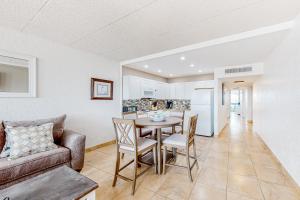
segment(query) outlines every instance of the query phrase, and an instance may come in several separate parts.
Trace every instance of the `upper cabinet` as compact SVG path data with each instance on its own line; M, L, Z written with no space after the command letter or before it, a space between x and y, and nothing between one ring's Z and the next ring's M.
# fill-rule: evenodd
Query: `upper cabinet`
M173 83L169 83L161 82L153 80L127 75L129 76L123 76L123 100L134 99L146 98L167 99L191 99L193 92L195 88L214 88L214 84L215 84L214 80L204 81L191 82Z
M191 99L192 97L193 89L194 91L195 82L187 82L185 83L184 84L184 93L185 99Z
M166 99L169 97L169 93L168 84L166 83L161 82L153 80L142 78L134 76L128 76L123 76L123 99L125 100L132 99L149 98Z
M157 89L156 98L161 99L170 99L170 88L168 83L159 82L157 85Z
M143 79L142 77L141 82L141 97L144 98L156 98L157 94L157 85L156 81L151 80L147 79Z
M124 100L133 99L137 99L141 98L141 79L139 77L131 76L123 76L123 98Z
M170 98L173 99L186 99L185 96L185 92L184 94L185 89L184 87L184 83L171 83L169 88L170 92Z

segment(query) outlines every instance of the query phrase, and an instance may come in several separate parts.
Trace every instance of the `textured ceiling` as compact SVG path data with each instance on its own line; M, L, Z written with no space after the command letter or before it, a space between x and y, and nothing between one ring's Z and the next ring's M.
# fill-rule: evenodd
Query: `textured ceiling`
M208 40L283 22L293 19L300 12L300 0L228 0L224 1L216 0L128 0L124 1L116 0L21 0L0 0L0 26L6 27L32 34L76 48L105 56L120 61L134 58Z
M263 62L264 60L272 51L285 37L289 30L283 30L285 31L280 31L263 35L237 41L224 43L219 45L215 45L190 51L186 51L181 53L147 60L140 62L128 64L127 66L135 69L164 77L176 77L200 74L206 74L213 73L215 68L227 66L232 66ZM184 61L180 59L182 56L186 57ZM147 70L145 67L147 65Z

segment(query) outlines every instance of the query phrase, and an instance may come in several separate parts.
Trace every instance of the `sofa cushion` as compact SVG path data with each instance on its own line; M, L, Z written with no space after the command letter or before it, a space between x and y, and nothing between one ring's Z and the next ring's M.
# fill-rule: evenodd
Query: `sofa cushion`
M22 126L26 127L31 126L37 126L48 123L52 123L54 124L53 131L53 135L54 141L56 144L60 144L60 143L64 128L64 122L66 118L66 115L64 115L54 118L42 119L30 121L4 121L4 127L10 126L15 127Z
M38 126L23 127L21 126L17 127L13 127L7 126L5 130L8 137L7 143L9 146L9 159L15 159L37 153L51 150L57 148L57 145L54 144L53 137L53 123L48 123Z
M1 120L0 123L0 154L5 144L5 134L3 124Z
M0 158L0 183L5 184L10 182L21 178L25 176L39 172L55 166L70 162L71 157L70 156L70 150L63 147L59 147L59 148L48 151L35 154L24 157L19 158L15 160L9 160L6 158Z

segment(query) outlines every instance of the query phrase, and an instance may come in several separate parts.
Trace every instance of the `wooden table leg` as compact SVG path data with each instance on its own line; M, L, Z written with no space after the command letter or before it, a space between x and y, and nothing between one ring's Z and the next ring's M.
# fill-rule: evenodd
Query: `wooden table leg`
M158 166L158 173L160 176L161 172L161 128L158 128L157 131L157 143L158 141L157 148L157 152L158 160L157 158Z

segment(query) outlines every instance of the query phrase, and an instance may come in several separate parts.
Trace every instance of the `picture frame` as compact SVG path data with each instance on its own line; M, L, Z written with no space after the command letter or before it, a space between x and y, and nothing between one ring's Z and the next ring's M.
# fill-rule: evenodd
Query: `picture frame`
M91 100L113 100L113 81L101 79L95 78L91 78Z

